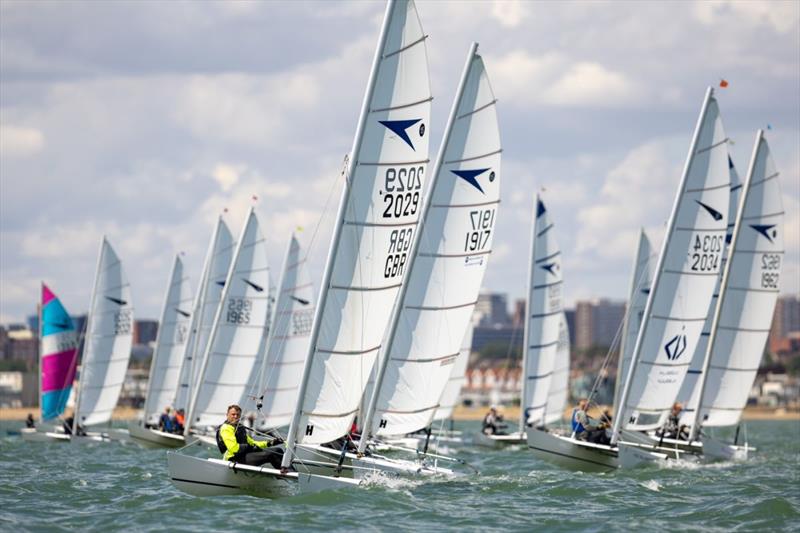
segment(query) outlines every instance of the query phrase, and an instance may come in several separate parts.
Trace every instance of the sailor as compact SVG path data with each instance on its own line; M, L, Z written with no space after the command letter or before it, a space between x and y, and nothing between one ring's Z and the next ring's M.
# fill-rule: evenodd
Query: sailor
M72 430L74 423L74 416L69 416L64 420L63 427L65 433L72 435ZM85 436L86 434L84 428L78 423L76 434L79 436Z
M168 406L164 410L159 419L159 430L166 432L172 432L173 428L173 420L170 414L172 409Z
M238 405L234 404L228 407L226 421L220 425L216 433L217 444L220 451L224 454L222 459L254 466L259 466L269 462L273 468L280 469L284 452L283 448L276 447L284 441L278 437L269 441L256 441L248 435L245 426L240 424L242 410Z
M579 401L577 408L573 410L571 423L574 434L577 439L599 444L610 445L610 439L605 431L609 423L598 422L588 416L587 411L589 404L588 399L584 398Z
M685 440L688 439L688 429L686 425L680 425L680 418L683 408L681 402L675 402L672 407L664 428L663 428L661 433L665 438L669 438Z
M31 429L35 428L35 424L34 419L32 413L28 413L25 423L26 423L26 427Z
M499 414L495 406L491 406L490 410L485 416L482 423L482 432L487 435L502 434L502 430L506 428L503 416Z
M183 433L185 425L185 413L182 408L177 410L174 418L174 422L175 426L174 428L175 433Z

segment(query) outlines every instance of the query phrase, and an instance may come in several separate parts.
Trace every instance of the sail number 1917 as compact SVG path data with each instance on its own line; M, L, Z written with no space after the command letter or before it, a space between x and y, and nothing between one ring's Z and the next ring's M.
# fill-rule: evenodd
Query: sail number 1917
M495 208L470 211L470 220L471 226L465 237L464 251L471 252L478 252L484 250L489 242L495 217Z

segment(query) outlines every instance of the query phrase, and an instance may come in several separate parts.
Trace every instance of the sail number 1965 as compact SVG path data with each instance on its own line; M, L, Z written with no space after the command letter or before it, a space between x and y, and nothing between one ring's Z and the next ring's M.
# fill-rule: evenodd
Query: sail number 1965
M471 252L477 252L485 249L489 241L495 217L495 208L479 210L470 211L470 215L471 229L465 234L465 240L464 251Z

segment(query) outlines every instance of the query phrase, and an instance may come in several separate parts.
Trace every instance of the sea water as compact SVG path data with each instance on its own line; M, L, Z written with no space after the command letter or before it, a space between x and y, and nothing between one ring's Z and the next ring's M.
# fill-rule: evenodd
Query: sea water
M20 422L3 422L0 426L0 531L109 530L154 531L240 530L255 531L441 531L628 531L632 530L713 531L800 531L800 421L757 421L746 424L749 444L758 448L749 461L702 464L681 461L629 471L600 474L572 472L535 459L522 445L497 451L468 447L450 449L478 471L456 479L373 479L364 487L272 500L247 496L203 498L190 496L175 489L168 479L165 450L144 449L132 444L69 445L56 443L26 444L17 433ZM477 422L455 424L467 432L478 431Z

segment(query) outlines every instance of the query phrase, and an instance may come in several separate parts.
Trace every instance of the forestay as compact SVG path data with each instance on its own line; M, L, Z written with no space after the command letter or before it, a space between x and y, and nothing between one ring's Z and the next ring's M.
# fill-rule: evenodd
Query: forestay
M57 418L64 412L76 373L78 353L78 336L73 321L55 294L43 283L41 289L40 340L41 421L48 421Z
M657 256L643 228L640 233L631 281L622 337L622 343L620 351L621 355L617 370L613 405L618 407L620 393L627 374L638 334L643 319L645 306L650 292L657 259Z
M180 256L176 256L167 286L165 301L162 310L153 358L150 367L148 388L143 409L145 423L158 424L159 415L165 407L172 404L177 390L179 373L183 357L190 324L191 314L192 296L188 278L184 272L184 266Z
M522 409L520 416L520 429L529 424L543 425L559 342L559 325L563 310L561 252L556 240L553 222L544 204L537 193L534 205L534 215L529 262L524 351Z
M784 253L783 232L784 213L778 176L767 142L759 129L743 195L743 202L735 230L727 282L721 297L719 316L711 342L711 352L705 386L701 399L702 426L725 426L738 424L757 372L769 331L779 290L779 280Z
M421 192L428 162L428 133L431 101L425 37L413 1L391 1L388 5L355 139L325 272L297 407L288 439L289 449L296 443L325 443L340 437L349 430L375 361L388 320L404 275L421 205ZM288 464L291 454L286 454L284 463Z
M553 373L548 394L547 404L545 414L545 424L552 424L561 420L565 410L568 397L568 389L570 362L570 348L569 329L565 314L563 310L560 316L558 341Z
M255 211L251 208L234 253L221 296L222 304L218 307L203 359L196 392L189 411L192 427L201 428L218 425L224 420L228 405L238 401L244 394L248 380L259 356L262 340L268 325L270 271L268 265L266 244Z
M474 44L467 58L460 87L454 103L426 202L419 242L411 264L406 288L401 293L386 340L388 344L382 355L382 369L378 373L374 414L366 418L371 435L398 435L413 432L428 426L431 422L460 351L471 318L491 252L500 194L501 148L495 98L481 57Z
M75 420L83 425L93 425L109 422L118 400L129 362L132 344L133 312L130 287L118 256L104 237L102 243L90 308L81 369Z
M710 303L720 265L725 236L729 196L729 182L727 142L713 90L709 88L697 124L665 237L645 315L634 351L632 369L628 374L615 421L614 440L618 437L620 421L630 430L648 430L662 426L680 388L699 338Z
M185 350L179 375L178 389L172 405L177 409L188 409L193 389L197 384L197 377L213 323L232 258L235 242L227 225L220 215L217 221L206 256L200 282L192 310L189 336L184 346Z
M474 328L470 322L467 328L458 356L452 367L450 376L439 401L439 407L436 411L433 418L434 421L448 419L452 417L453 410L457 406L461 391L463 387L467 382L466 373L469 361Z
M306 258L296 237L292 234L284 262L273 322L267 347L267 355L262 382L264 425L274 427L289 424L296 401L304 364L308 353L310 333L315 310L312 283L307 269Z
M719 298L722 275L728 258L729 246L732 241L742 185L729 154L730 188L730 198L725 243L722 254L720 271L702 332L677 399L684 406L681 415L681 424L691 427L694 423L701 392L703 368L709 346L709 338L711 334L713 319L716 313Z

